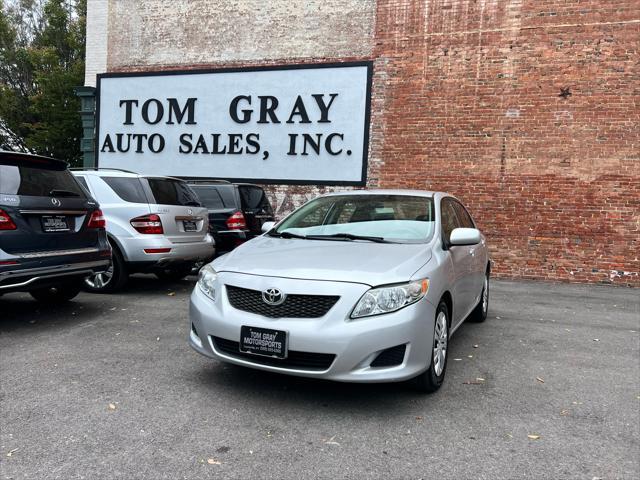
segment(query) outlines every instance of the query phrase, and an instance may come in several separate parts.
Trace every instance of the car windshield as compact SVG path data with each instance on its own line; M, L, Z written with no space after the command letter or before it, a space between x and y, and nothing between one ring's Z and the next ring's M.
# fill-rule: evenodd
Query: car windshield
M276 236L326 237L347 240L359 240L354 237L368 237L372 240L407 243L423 243L429 241L434 231L435 218L432 198L419 196L371 194L358 194L356 195L340 195L321 197L306 204L291 214L270 234Z

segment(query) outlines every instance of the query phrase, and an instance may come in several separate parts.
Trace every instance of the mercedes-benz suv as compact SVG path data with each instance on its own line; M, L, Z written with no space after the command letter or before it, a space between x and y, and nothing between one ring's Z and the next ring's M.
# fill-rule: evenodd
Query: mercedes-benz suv
M196 264L210 260L215 254L215 243L208 231L209 222L207 209L202 206L197 196L185 181L170 177L140 175L132 172L110 169L73 171L76 177L101 204L107 223L107 235L113 251L112 263L107 271L87 277L85 289L98 293L108 293L120 290L126 283L130 273L153 273L161 279L176 281L188 275Z
M104 217L96 201L81 187L67 168L67 163L59 160L27 154L0 151L0 295L11 292L28 291L37 301L56 302L69 300L79 293L83 279L88 275L96 275L106 270L110 263L111 250L107 241Z

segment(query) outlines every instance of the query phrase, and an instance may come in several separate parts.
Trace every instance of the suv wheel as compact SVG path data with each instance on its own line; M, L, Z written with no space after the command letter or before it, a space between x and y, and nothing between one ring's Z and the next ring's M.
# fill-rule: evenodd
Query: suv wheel
M183 279L190 274L194 266L194 263L189 263L169 268L165 268L158 270L154 272L157 278L164 281L178 281Z
M62 284L57 286L33 290L29 292L33 298L40 302L53 304L58 303L62 303L70 300L77 296L81 289L79 284Z
M445 302L441 301L437 307L431 351L431 359L429 368L424 372L411 380L412 384L417 390L427 393L432 393L439 389L444 381L446 371L448 348L449 326L449 315L447 306Z
M124 286L128 279L128 273L122 256L117 247L112 245L112 261L107 271L93 274L84 279L84 290L94 293L112 293L118 291Z

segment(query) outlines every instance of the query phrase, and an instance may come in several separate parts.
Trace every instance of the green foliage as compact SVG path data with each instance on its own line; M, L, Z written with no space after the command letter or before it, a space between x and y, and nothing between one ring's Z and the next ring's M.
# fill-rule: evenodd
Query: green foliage
M82 132L79 110L80 102L73 92L74 87L82 85L84 80L85 30L86 0L72 2L68 0L22 0L9 6L0 0L0 148L29 151L66 160L79 166L81 157L79 144Z

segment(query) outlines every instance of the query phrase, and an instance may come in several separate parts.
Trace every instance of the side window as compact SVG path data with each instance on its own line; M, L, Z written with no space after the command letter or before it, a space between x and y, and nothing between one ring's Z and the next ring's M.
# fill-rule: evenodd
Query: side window
M475 228L475 225L470 215L467 211L463 205L458 202L453 202L456 210L457 216L460 221L462 227L467 228Z
M442 223L442 232L444 240L447 242L449 241L452 230L461 226L456 215L455 207L452 201L448 199L443 199L441 203Z
M261 211L272 215L272 210L269 202L263 189L259 187L249 186L241 186L238 187L241 200L242 210Z
M124 201L134 203L148 203L141 183L138 178L124 177L101 177L117 195Z

